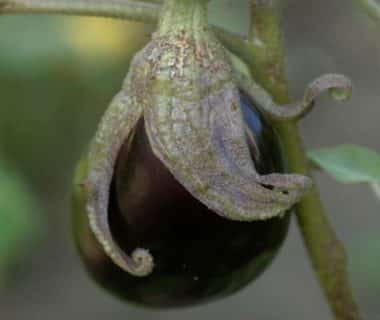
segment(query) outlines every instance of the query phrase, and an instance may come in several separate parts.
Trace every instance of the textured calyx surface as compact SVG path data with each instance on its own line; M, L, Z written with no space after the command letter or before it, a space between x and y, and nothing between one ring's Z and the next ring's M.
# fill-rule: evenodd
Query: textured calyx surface
M88 175L84 185L88 194L87 207L91 228L107 253L118 266L136 276L145 276L153 270L153 259L148 251L138 248L130 256L123 252L113 238L109 226L107 213L111 180L118 151L141 117L145 118L145 125L153 152L165 165L179 182L196 198L219 215L232 220L249 221L267 219L282 214L296 202L310 186L310 180L305 176L279 174L259 175L251 159L245 136L242 112L240 108L239 91L232 77L231 69L224 49L208 29L204 2L178 1L168 0L158 30L149 44L135 56L121 92L115 97L104 116L90 148Z
M239 99L239 91L231 76L231 68L225 56L224 50L207 29L199 29L191 33L180 31L169 36L155 38L145 52L145 59L151 64L150 73L146 78L147 105L143 106L147 131L154 153L169 169L179 182L185 186L194 196L217 213L229 219L249 221L269 218L280 214L293 205L310 185L309 179L304 176L276 174L261 176L256 171L250 156L244 132L244 124Z

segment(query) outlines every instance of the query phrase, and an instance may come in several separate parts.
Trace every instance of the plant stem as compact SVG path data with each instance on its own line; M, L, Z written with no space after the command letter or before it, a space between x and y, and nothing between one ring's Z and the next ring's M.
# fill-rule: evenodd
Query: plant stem
M369 16L371 18L375 21L375 22L380 23L380 4L374 0L355 0L361 7Z
M252 46L253 62L251 66L255 73L256 80L274 96L278 103L289 103L287 84L284 66L284 55L281 37L281 33L278 24L278 19L272 5L272 1L251 0L251 22L248 37Z
M167 0L164 2L163 13L160 19L156 33L157 36L166 35L172 32L177 32L180 30L201 29L203 30L208 27L207 9L207 5L205 1L197 0Z
M296 206L297 220L316 273L336 320L360 320L359 312L352 295L346 268L346 255L343 247L339 241L327 218L318 190L314 187L312 191ZM286 78L284 58L279 19L272 0L251 0L251 24L249 32L249 41L252 43L255 63L253 72L258 82L273 95L274 99L279 103L284 104L289 102L288 84ZM301 137L298 131L296 123L274 123L283 143L285 155L291 171L311 176Z
M160 6L156 4L141 2L137 2L126 0L0 0L0 14L7 13L37 13L60 14L79 15L98 16L118 18L149 22L156 22Z

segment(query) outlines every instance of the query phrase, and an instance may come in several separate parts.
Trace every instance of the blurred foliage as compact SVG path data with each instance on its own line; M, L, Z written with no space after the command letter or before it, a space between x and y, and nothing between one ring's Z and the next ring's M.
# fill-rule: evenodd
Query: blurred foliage
M308 154L311 159L314 163L316 165L324 170L340 182L343 183L367 183L380 182L380 154L377 153L367 148L355 145L347 144L332 148L326 148L310 151Z
M5 153L36 183L40 190L60 193L69 183L74 163L93 134L98 120L114 94L120 89L122 81L127 71L130 58L149 38L147 28L142 28L140 24L92 18L62 18L58 19L40 18L37 23L33 16L23 17L3 17L0 21L0 93L1 97L0 144ZM105 40L98 43L94 35L99 35L100 29L106 32L99 38ZM79 34L84 40L79 42Z
M41 208L26 181L14 170L9 165L5 165L4 161L0 161L0 166L0 287L4 285L14 266L18 264L25 263L25 258L31 255L36 248L37 243L42 239L43 230L42 215Z
M345 144L334 148L324 148L310 151L308 155L314 165L324 170L339 182L344 183L368 183L374 192L374 193L380 200L380 155L374 151L364 147L356 145Z
M119 89L126 73L131 56L149 39L149 29L139 24L104 19L88 18L83 19L71 18L37 18L30 16L0 18L0 94L1 98L0 133L0 145L1 153L20 173L0 167L0 284L16 261L25 261L33 250L39 250L34 244L41 234L41 220L54 225L49 227L53 230L60 214L69 215L67 211L62 212L62 208L68 208L69 194L70 183L75 162L79 159L94 132L96 124L112 97ZM39 207L25 182L21 176L25 176L33 187L33 192L44 202ZM71 233L64 224L58 232Z

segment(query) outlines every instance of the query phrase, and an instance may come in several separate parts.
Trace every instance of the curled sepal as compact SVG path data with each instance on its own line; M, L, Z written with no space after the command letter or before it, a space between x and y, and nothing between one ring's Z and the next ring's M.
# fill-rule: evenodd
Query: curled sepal
M241 88L250 96L252 100L256 102L259 108L264 112L275 119L284 120L293 120L300 119L311 111L314 105L315 99L321 94L326 91L330 92L331 97L338 101L346 100L351 97L352 89L352 83L347 77L337 74L326 74L319 77L309 84L306 89L302 101L284 105L279 105L274 102L271 96L250 77L245 74L235 71L235 77Z
M122 90L112 101L101 122L96 135L90 147L87 178L83 183L87 196L87 203L86 207L91 229L109 257L120 267L131 274L137 276L145 276L152 272L153 266L153 258L147 250L139 248L135 249L130 256L125 253L113 238L108 219L109 192L112 178L114 165L119 151L123 143L132 131L142 114L141 104L137 103L138 99L132 95L127 95L126 90ZM131 80L127 78L127 87L130 87Z
M169 95L162 91L160 95L155 94L151 107L146 108L144 114L148 136L153 150L156 155L166 166L177 180L196 198L216 213L231 220L246 221L262 220L281 215L296 203L311 186L311 180L305 176L288 174L278 174L260 175L252 162L244 130L244 126L240 103L240 93L233 83L224 81L216 91L208 91L206 96L198 95L199 99L191 100Z

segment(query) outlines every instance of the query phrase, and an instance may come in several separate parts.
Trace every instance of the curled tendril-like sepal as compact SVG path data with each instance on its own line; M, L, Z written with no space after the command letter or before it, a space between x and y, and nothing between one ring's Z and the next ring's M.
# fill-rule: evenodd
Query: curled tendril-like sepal
M130 94L124 89L113 99L100 124L96 135L90 147L88 161L88 172L86 180L82 183L87 195L87 212L91 229L104 250L114 263L127 272L135 276L145 276L151 273L154 265L153 258L147 249L136 248L130 256L125 253L114 239L110 228L108 216L109 192L115 163L119 151L126 138L130 136L136 124L142 115L142 109L140 104L136 103L137 97ZM139 75L138 71L135 73L130 73L126 80L125 87L133 90L133 75Z
M302 100L294 103L283 105L279 105L275 103L270 95L249 76L238 71L234 71L235 78L239 85L257 104L260 109L271 117L278 120L297 120L308 114L313 108L317 97L326 91L330 93L331 97L338 101L343 101L349 99L352 93L352 83L346 76L338 74L326 74L317 78L307 86Z

